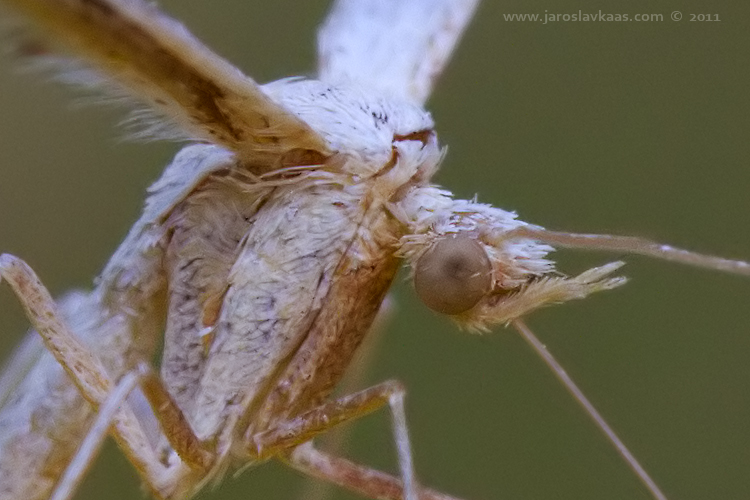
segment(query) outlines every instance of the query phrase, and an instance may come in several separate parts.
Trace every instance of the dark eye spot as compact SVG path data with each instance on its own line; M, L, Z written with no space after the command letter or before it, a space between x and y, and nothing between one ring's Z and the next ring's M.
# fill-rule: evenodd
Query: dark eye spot
M428 307L440 313L452 315L459 314L473 308L490 290L492 284L491 264L484 249L478 241L467 236L442 238L420 257L416 265L414 279L416 293Z
M418 141L422 142L423 146L426 146L430 139L434 134L434 130L429 129L422 130L402 135L396 134L393 138L393 142L400 141Z

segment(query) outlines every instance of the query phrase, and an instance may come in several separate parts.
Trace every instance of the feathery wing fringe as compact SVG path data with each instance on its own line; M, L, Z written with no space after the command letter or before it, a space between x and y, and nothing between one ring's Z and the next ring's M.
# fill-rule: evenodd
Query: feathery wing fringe
M276 158L293 149L304 149L327 153L327 147L323 139L304 122L270 99L254 81L204 46L180 24L162 13L152 5L139 0L5 0L8 4L44 30L45 35L63 43L77 56L106 77L92 77L92 73L75 68L63 72L61 79L90 87L105 88L105 93L120 100L127 95L147 104L154 114L136 111L136 121L145 118L146 128L139 136L155 134L159 137L184 137L206 141L222 146L255 163L273 164ZM172 127L165 127L153 116L163 116L175 123L182 133L176 133Z

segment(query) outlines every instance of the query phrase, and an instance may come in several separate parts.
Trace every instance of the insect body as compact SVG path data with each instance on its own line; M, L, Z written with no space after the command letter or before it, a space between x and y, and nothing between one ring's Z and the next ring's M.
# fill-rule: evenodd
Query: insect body
M430 117L406 100L364 91L356 84L284 81L263 89L273 102L314 131L317 137L300 139L296 148L259 136L248 158L242 146L233 155L225 148L234 139L232 122L213 128L214 115L206 122L225 147L192 146L180 154L156 186L143 217L105 270L95 293L72 303L92 306L94 313L81 316L100 321L92 329L99 335L110 322L134 338L124 340L131 358L121 356L123 349L112 349L114 361L101 359L115 380L149 355L157 335L166 316L165 356L162 365L163 382L207 452L206 464L186 466L177 456L177 445L160 442L154 447L179 471L163 479L151 477L152 487L165 496L189 494L208 477L252 459L249 439L313 409L328 395L373 316L397 266L397 256L415 261L445 238L468 237L486 251L492 281L487 294L469 307L463 323L479 328L489 323L508 321L544 303L577 297L621 283L604 277L614 268L599 269L569 281L551 274L551 263L544 259L550 248L524 237L509 237L513 230L525 226L510 214L473 202L455 200L428 183L441 158ZM30 421L13 417L13 424ZM108 331L107 341L119 337ZM265 149L280 148L272 155Z

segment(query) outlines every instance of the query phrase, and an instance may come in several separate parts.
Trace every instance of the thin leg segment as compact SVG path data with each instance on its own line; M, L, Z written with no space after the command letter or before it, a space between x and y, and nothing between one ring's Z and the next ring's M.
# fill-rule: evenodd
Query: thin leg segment
M330 455L315 449L311 443L307 443L294 450L286 460L291 467L307 475L330 482L368 498L388 500L403 500L404 487L401 480L393 476L355 463L348 460ZM426 488L420 488L418 492L418 500L460 500L459 498L448 495Z
M115 415L133 389L138 386L138 372L130 372L123 377L104 403L100 406L96 419L62 477L56 486L53 494L49 500L69 500L75 493L83 475L92 463L106 438Z
M215 460L215 454L208 450L198 438L181 410L167 391L162 381L149 367L142 377L141 385L143 393L148 401L150 408L160 423L162 431L172 447L182 460L189 465L191 469L205 471L209 469Z
M382 342L387 325L391 322L394 312L394 298L390 293L384 299L367 336L356 352L356 357L350 364L345 377L338 386L343 393L353 393L357 388L365 385L366 377L373 365ZM318 481L313 478L309 478L298 498L305 500L326 500L332 496L332 491L336 486L329 482ZM337 455L345 454L350 435L350 428L344 428L331 435L325 435L324 449L328 452Z
M62 320L51 296L30 267L23 261L11 255L3 254L0 258L0 278L6 280L16 294L33 326L40 333L45 345L64 369L85 399L97 410L104 404L115 389L114 385L100 361L68 328ZM110 417L114 431L114 436L121 448L153 491L162 496L166 496L170 487L168 472L157 458L135 415L127 406L123 406Z
M394 434L403 483L399 488L399 498L410 500L418 500L416 483L403 402L405 391L402 385L395 381L388 381L355 394L322 405L290 421L284 422L270 430L249 437L250 451L253 456L262 459L284 453L291 448L303 443L339 424L364 416L387 404L390 406L394 429Z
M97 406L105 400L112 389L112 383L104 368L95 356L72 334L59 316L55 303L47 290L33 271L25 262L11 255L0 255L0 277L6 280L20 301L30 322L41 336L45 345L63 367L85 398L93 405Z

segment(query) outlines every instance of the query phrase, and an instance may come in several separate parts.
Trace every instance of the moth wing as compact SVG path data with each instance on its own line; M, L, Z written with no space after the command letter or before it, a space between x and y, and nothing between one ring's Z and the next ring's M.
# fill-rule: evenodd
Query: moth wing
M265 165L272 164L279 156L296 149L314 150L326 154L327 144L310 126L267 96L258 84L204 45L181 24L158 10L153 3L137 0L7 0L9 5L39 28L42 40L48 38L58 42L93 71L86 71L77 66L63 70L61 79L86 87L94 87L118 98L134 100L147 108L137 112L134 122L146 130L138 134L151 138L175 137L213 143L235 152L241 158ZM46 55L47 47L33 42L25 48L29 55Z
M427 100L437 79L444 68L477 6L479 0L337 0L318 34L318 70L320 79L329 82L352 81L422 103Z
M163 222L175 206L181 202L202 182L212 174L222 170L229 170L236 167L237 160L234 154L216 146L199 144L189 146L180 151L156 182L149 189L149 196L146 201L143 213L109 261L98 280L99 288L107 293L105 299L110 305L114 302L125 303L133 298L127 294L148 295L147 291L159 273L163 258L162 242L166 236Z

